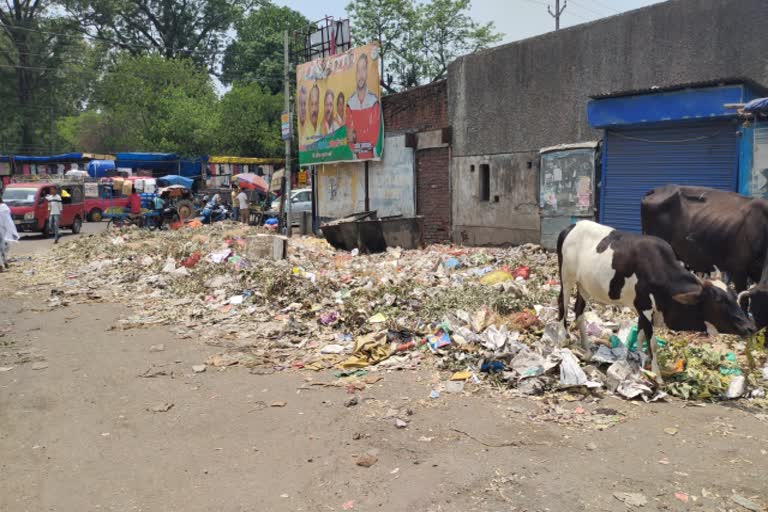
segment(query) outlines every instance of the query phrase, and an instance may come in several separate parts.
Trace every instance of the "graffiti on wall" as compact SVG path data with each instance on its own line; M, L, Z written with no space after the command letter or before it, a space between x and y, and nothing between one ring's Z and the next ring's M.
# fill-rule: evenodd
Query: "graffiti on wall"
M546 212L562 214L568 213L575 214L589 214L594 205L593 196L593 179L595 163L595 150L591 148L580 148L576 149L567 149L545 153L541 155L540 207Z

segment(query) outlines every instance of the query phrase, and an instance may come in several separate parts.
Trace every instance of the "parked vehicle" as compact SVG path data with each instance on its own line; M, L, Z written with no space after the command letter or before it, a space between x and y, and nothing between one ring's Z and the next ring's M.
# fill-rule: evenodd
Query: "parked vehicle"
M291 193L291 222L292 226L296 226L300 225L301 219L304 212L312 212L312 191L308 188L292 190ZM279 217L279 207L280 203L279 196L272 201L272 209L265 213L265 217Z
M128 195L123 193L121 186L115 187L112 179L108 178L103 178L97 184L91 183L86 184L86 189L85 208L87 220L91 222L100 222L111 209L115 211L123 211L128 205Z
M304 212L312 212L312 191L308 188L304 189L297 189L291 192L291 215L292 225L299 225Z
M159 195L169 207L174 207L179 218L183 221L190 219L195 215L196 210L195 197L191 189L181 185L173 185L161 188L157 191Z
M230 219L233 217L232 210L226 205L222 203L216 205L212 199L202 210L200 219L203 224L209 224Z
M10 207L12 218L19 232L43 233L46 237L50 235L48 203L45 199L54 186L68 193L62 195L63 208L60 219L60 228L71 229L74 234L79 233L86 214L84 199L84 187L82 182L58 182L49 181L41 182L12 183L7 186L3 193L3 200Z

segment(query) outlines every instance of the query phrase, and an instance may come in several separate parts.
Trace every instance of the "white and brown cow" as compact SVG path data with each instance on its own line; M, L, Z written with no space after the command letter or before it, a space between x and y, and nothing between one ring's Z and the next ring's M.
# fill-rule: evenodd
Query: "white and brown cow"
M657 358L657 345L653 336L654 320L674 330L702 332L716 330L723 333L746 336L755 332L755 326L738 305L734 294L720 281L701 280L679 262L671 246L660 238L623 232L591 221L581 221L563 230L559 236L557 248L561 285L559 304L560 318L567 331L567 309L573 287L577 288L575 311L582 344L588 356L590 347L583 318L587 300L609 305L620 305L634 309L638 315L638 348L647 339L651 354L652 370L661 382Z

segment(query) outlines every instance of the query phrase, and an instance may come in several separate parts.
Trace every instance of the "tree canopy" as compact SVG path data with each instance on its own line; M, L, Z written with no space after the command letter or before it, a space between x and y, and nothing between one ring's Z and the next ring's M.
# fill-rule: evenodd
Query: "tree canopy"
M310 22L300 13L287 7L266 4L253 11L246 17L235 23L236 37L225 51L221 78L224 83L230 84L237 80L257 82L275 93L281 92L283 87L283 64L284 30L290 33L308 26Z
M347 8L354 28L355 44L364 44L371 41L379 41L381 45L381 72L382 86L389 91L406 88L438 80L446 76L449 63L459 56L485 48L501 40L502 35L496 32L493 22L481 24L473 20L468 13L472 0L430 0L423 2L412 0L352 0Z
M280 115L283 109L283 32L304 29L311 24L299 11L264 0L7 0L0 5L0 154L39 154L70 151L109 153L119 151L170 151L188 155L224 153L247 156L279 156L283 151L280 135ZM348 7L355 45L375 40L381 41L381 75L386 91L397 91L444 77L451 59L487 46L500 39L492 24L478 24L469 17L470 0L351 0ZM291 55L299 55L301 48L291 46ZM300 39L292 38L291 45L302 45Z

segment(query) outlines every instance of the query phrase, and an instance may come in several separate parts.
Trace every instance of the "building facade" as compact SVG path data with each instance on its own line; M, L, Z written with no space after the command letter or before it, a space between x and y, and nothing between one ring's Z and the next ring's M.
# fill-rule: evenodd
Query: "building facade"
M674 0L462 57L450 64L448 78L449 123L453 130L451 172L453 241L461 243L487 245L541 241L538 152L544 147L600 140L606 133L587 119L587 105L593 97L624 91L664 90L684 85L742 78L742 83L768 84L768 38L763 37L768 15L764 0ZM632 187L625 176L614 185ZM610 159L611 139L606 144ZM740 164L733 159L733 169Z

